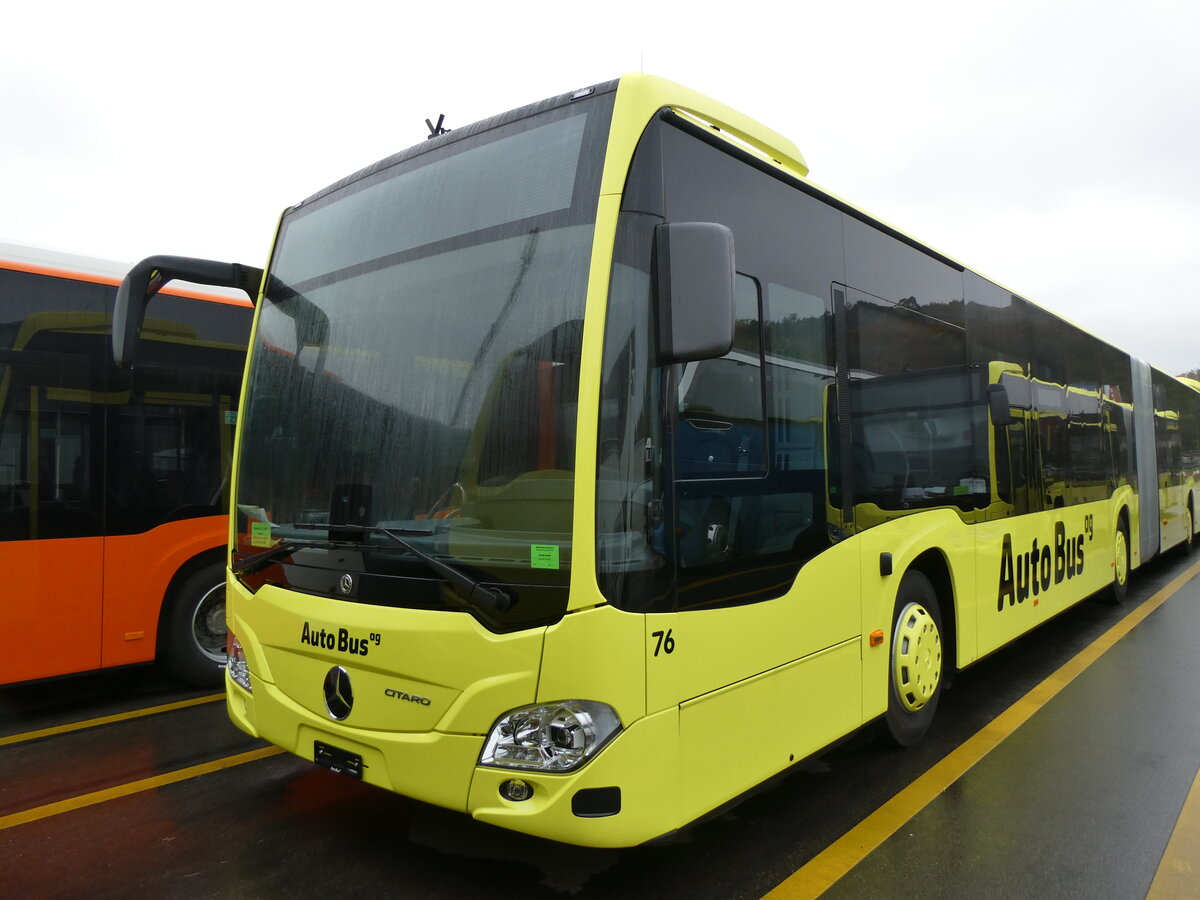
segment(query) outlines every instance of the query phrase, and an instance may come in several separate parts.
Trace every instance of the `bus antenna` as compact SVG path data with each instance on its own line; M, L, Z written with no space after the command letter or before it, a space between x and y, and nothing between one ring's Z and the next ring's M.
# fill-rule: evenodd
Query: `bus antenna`
M451 130L443 126L445 117L444 114L440 114L435 126L428 117L425 121L430 133L426 139L430 139L447 133Z

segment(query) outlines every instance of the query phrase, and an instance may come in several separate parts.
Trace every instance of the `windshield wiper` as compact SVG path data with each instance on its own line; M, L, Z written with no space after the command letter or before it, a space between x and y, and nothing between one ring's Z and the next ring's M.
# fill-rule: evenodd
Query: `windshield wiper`
M312 548L325 549L333 549L335 545L328 541L315 541L295 539L284 539L281 543L267 550L244 558L231 567L234 575L253 574L300 549Z
M400 535L419 536L430 536L434 534L433 530L411 529L390 529L379 526L336 524L296 523L291 527L309 529L325 529L331 532L371 534L380 534L390 539L421 561L430 569L447 582L458 596L470 605L486 613L503 613L512 608L514 601L511 595L500 587L490 587L465 572L422 551L407 541Z

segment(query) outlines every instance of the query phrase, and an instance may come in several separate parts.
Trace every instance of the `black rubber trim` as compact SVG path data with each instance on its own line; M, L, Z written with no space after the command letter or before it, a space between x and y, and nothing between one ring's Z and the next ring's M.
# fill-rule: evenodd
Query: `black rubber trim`
M572 812L577 817L590 818L609 817L620 813L622 804L620 787L609 787L578 790L572 797Z

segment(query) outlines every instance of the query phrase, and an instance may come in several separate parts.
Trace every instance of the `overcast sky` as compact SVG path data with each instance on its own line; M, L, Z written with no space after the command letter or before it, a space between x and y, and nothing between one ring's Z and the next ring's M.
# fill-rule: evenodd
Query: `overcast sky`
M449 128L632 70L668 77L733 106L792 138L806 156L813 181L1024 295L1174 374L1200 366L1200 7L1198 0L1012 0L990 5L950 2L629 3L337 2L80 3L45 0L6 9L0 48L0 239L124 261L162 252L264 264L280 211L344 175L425 138L425 118L445 114Z

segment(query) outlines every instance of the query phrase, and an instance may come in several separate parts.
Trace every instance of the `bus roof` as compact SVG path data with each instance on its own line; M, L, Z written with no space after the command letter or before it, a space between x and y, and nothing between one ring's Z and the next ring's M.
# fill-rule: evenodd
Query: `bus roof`
M0 241L0 268L117 286L133 264L119 262L17 243ZM161 293L243 306L251 305L242 291L206 285L195 285L183 282L174 282Z

